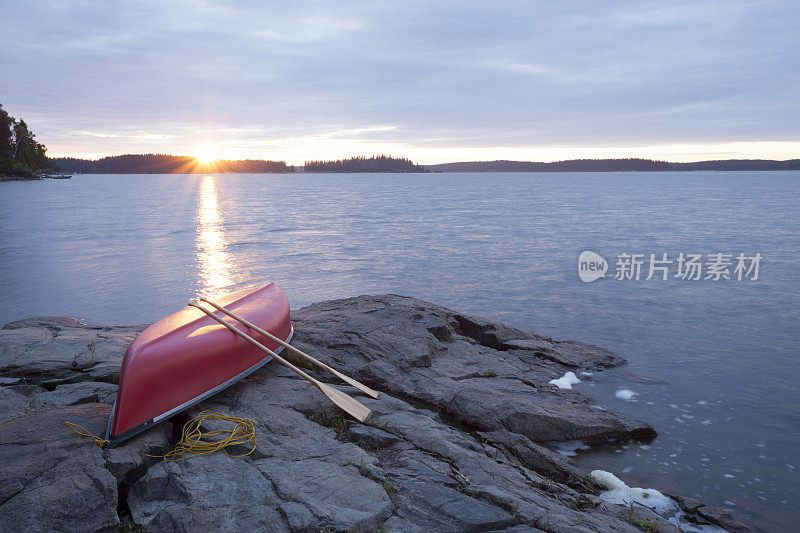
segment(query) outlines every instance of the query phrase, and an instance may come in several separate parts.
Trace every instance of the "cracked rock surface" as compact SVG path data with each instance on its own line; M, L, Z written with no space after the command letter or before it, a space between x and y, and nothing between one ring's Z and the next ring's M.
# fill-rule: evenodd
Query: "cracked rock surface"
M294 345L383 393L379 400L363 397L355 389L340 387L374 411L364 425L347 419L315 389L278 364L272 364L187 412L115 448L102 449L63 426L69 420L101 436L114 399L120 364L126 347L145 326L92 327L65 318L34 318L7 324L0 332L0 481L0 523L6 531L104 531L141 525L148 531L465 531L642 531L630 521L625 507L605 503L587 473L574 462L548 448L547 443L571 440L595 442L656 436L651 426L593 406L588 397L547 384L569 370L601 370L625 364L608 350L579 343L557 341L410 298L382 294L314 304L293 313ZM249 456L234 459L220 452L175 463L157 459L176 441L182 423L204 408L255 421L258 448ZM648 509L637 509L636 520L660 518ZM657 531L677 530L661 517ZM340 386L326 374L310 371L316 378ZM704 515L715 521L710 507Z

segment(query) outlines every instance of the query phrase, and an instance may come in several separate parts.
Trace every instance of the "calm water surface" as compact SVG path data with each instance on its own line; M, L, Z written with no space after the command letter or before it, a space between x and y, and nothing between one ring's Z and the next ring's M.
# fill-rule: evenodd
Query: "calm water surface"
M273 280L285 290L294 309L315 301L359 294L392 292L417 297L561 339L577 339L609 348L630 360L628 368L587 378L575 388L603 406L652 423L660 434L653 442L612 445L579 451L576 459L589 467L611 470L631 485L653 487L688 495L725 508L765 530L795 530L800 497L797 470L800 465L800 296L798 292L800 252L800 172L758 173L654 173L351 175L82 175L66 181L0 182L0 323L37 315L73 316L99 324L149 323L178 309L195 293L213 294ZM582 250L595 250L613 263L619 253L760 253L764 256L758 281L578 281L576 259ZM614 396L621 387L637 393L630 402Z

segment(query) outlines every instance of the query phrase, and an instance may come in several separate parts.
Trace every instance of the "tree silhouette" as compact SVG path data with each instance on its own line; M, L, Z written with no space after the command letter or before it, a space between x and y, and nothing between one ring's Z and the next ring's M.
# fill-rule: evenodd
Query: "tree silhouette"
M55 158L50 161L63 171L69 172L110 174L117 173L146 174L158 173L162 174L175 173L280 173L292 172L291 168L283 161L247 160L218 160L208 163L202 163L192 157L161 154L133 154L107 157L96 160L91 160L71 158Z
M34 134L28 127L27 123L21 119L17 121L6 112L0 103L0 173L20 176L33 175L33 172L47 166L46 151L45 146L37 142Z
M348 159L337 160L333 161L306 161L304 167L305 172L427 172L425 167L414 163L406 158L396 158L384 155L368 157L364 156L359 156Z

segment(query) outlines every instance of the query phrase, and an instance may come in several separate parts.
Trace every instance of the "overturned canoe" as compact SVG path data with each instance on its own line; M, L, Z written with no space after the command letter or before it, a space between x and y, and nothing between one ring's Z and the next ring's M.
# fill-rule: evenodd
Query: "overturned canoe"
M116 400L108 422L106 437L112 444L117 444L190 407L235 383L262 366L272 359L269 355L240 338L221 324L194 307L188 307L149 326L128 347L122 363ZM246 289L215 299L219 304L277 337L289 341L292 335L288 299L274 283L258 289ZM215 312L217 316L237 327L276 353L284 349L278 343L250 329L220 312Z

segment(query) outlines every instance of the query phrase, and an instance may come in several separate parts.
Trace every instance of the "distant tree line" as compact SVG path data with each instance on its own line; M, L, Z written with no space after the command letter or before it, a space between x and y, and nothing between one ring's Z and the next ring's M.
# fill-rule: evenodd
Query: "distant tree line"
M428 171L424 166L418 165L406 158L396 158L384 155L368 157L360 156L344 159L332 161L306 161L304 167L304 172L374 172L378 173L385 172L426 172Z
M25 121L21 119L17 120L6 112L0 103L0 175L21 176L33 176L35 171L47 166L48 162L45 155L46 147L42 144L37 142L34 133L30 131Z
M77 173L98 173L103 174L124 173L139 174L162 173L280 173L291 172L292 168L283 161L245 160L218 160L208 163L203 163L192 157L157 154L136 154L105 157L97 160L93 160L70 158L51 158L52 163L64 172Z
M722 171L759 171L782 170L800 170L800 159L782 161L768 160L715 160L684 163L676 163L646 159L629 158L627 159L582 159L552 162L511 161L507 160L462 162L433 165L426 165L429 170L448 172L610 172L633 171L688 171L699 170Z

